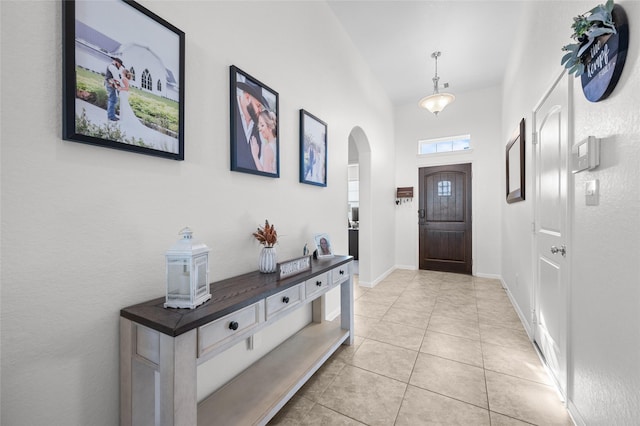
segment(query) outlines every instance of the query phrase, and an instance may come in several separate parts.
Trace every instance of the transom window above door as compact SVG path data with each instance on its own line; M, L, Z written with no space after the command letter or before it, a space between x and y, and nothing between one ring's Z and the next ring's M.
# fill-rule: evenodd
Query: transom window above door
M460 151L465 151L471 149L470 135L462 135L460 136L456 136L443 138L423 140L418 140L418 155L428 155L448 152L448 153Z

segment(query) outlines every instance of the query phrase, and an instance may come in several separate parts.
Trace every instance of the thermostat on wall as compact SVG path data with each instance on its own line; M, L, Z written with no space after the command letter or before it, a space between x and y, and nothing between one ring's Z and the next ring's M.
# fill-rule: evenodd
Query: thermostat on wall
M590 135L588 138L575 144L572 149L572 169L573 173L577 173L586 169L590 170L593 169L599 165L600 153L600 139Z

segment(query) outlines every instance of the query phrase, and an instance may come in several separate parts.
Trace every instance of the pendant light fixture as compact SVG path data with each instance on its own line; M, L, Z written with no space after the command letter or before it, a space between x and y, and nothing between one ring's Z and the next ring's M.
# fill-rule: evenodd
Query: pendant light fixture
M435 75L432 80L434 84L434 90L433 94L420 99L419 106L428 110L437 116L444 108L455 100L455 96L449 93L439 93L439 79L437 71L437 63L438 59L441 55L441 51L436 51L431 54L431 57L435 59ZM448 87L448 83L444 83L444 88Z

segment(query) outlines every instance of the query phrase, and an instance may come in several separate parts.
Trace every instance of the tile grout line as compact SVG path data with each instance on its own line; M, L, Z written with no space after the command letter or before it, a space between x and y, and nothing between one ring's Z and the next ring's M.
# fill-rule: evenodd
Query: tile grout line
M482 332L480 326L480 313L478 312L478 308L477 291L475 281L474 282L474 291L476 308L477 312L478 326L478 330L480 338L480 343L482 362L483 373L484 379L485 389L487 401L487 406L489 421L489 425L491 426L493 422L491 415L491 405L487 381L487 370L485 364L484 342L482 338Z
M407 394L408 388L410 385L411 378L415 369L418 358L420 354L420 350L424 342L424 341L433 310L429 314L429 319L427 322L427 328L425 328L415 360L414 360L412 368L408 378L406 384L399 407L394 420L394 426L397 424L398 418ZM406 287L401 294L402 295L406 291Z

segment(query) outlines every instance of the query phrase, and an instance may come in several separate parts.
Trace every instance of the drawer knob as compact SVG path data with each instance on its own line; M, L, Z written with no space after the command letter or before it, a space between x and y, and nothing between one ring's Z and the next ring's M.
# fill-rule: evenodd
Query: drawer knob
M316 281L316 285L319 287L323 286L322 285L322 281Z
M284 296L282 300L285 304L289 303L289 299L290 300L288 296Z
M344 275L344 270L340 270L339 273L340 275Z
M229 325L229 329L234 330L234 331L238 329L239 325L237 321L231 321Z

